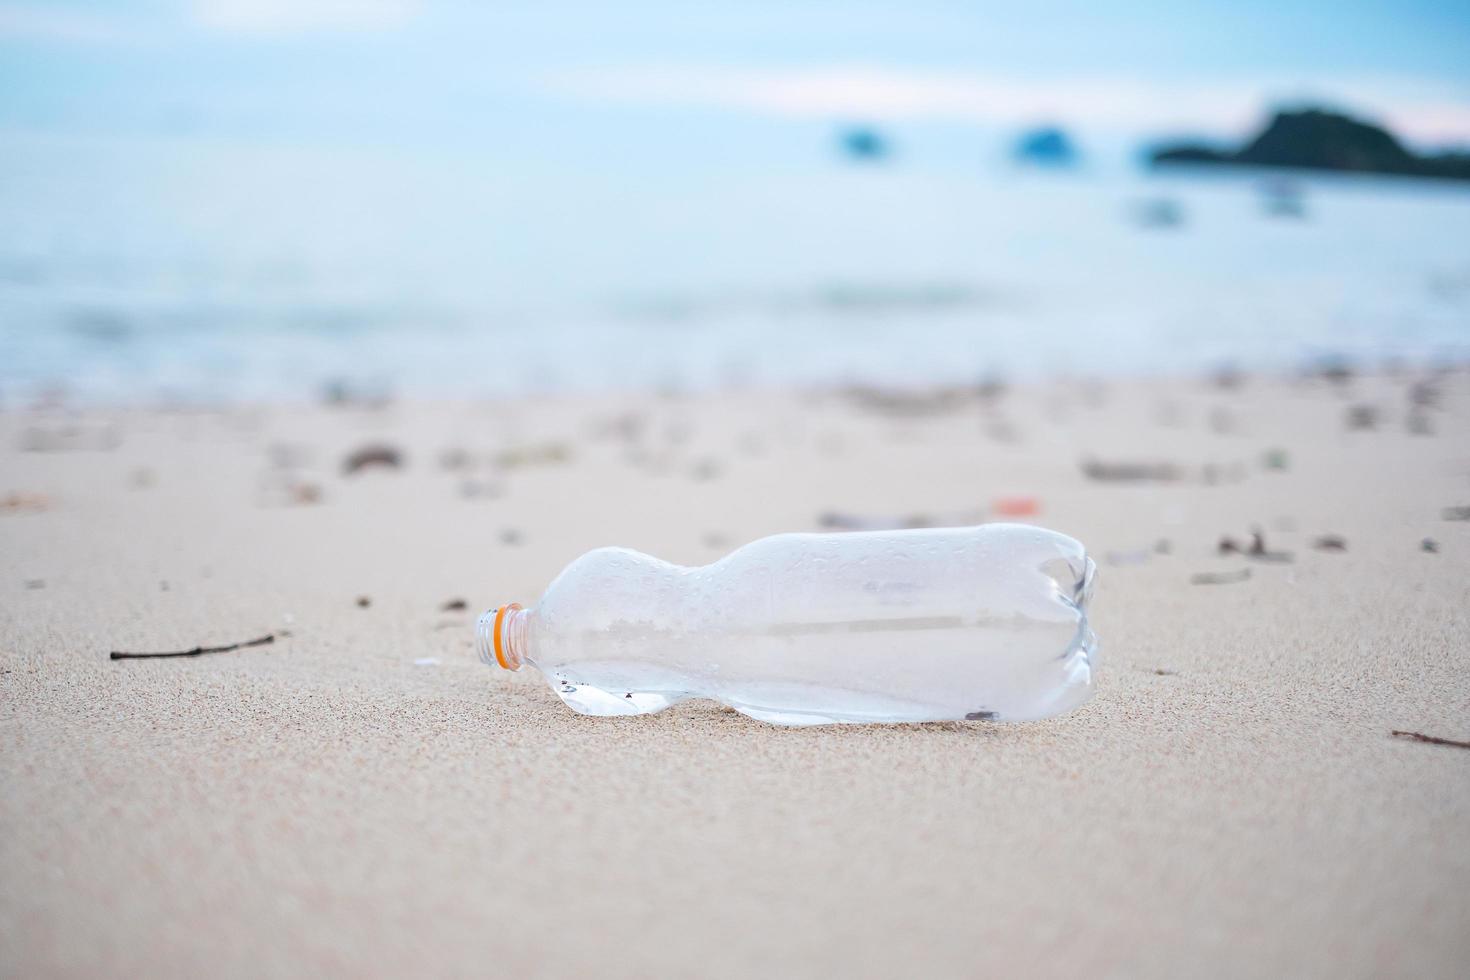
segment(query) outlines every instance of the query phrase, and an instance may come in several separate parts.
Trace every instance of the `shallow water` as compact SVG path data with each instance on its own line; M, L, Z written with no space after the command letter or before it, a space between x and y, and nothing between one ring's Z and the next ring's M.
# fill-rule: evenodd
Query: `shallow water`
M329 381L405 394L480 395L591 388L869 380L883 382L967 381L986 374L1143 373L1206 369L1226 362L1283 368L1323 355L1463 357L1470 348L1470 192L1454 184L1374 178L1290 178L1301 194L1302 216L1271 214L1263 175L1241 172L1153 176L1131 171L1058 175L916 163L863 170L828 161L785 170L517 169L500 160L355 149L312 150L191 140L120 143L7 135L0 146L0 398L11 400L63 381L76 396L101 399L315 397ZM1180 225L1145 227L1160 200L1171 201Z

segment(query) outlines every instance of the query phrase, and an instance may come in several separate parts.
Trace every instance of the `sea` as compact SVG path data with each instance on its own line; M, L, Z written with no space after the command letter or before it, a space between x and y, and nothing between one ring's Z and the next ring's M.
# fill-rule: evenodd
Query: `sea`
M792 161L557 160L518 165L512 149L315 146L202 138L103 140L42 134L0 136L0 408L58 397L86 403L201 403L314 399L343 391L426 398L496 398L534 393L863 383L902 386L1029 378L1141 376L1236 369L1290 371L1325 362L1441 364L1470 358L1470 185L1415 179L1223 169L1153 171L1135 161L1057 169L1026 166L1002 157L936 164L910 158L857 162L832 151Z

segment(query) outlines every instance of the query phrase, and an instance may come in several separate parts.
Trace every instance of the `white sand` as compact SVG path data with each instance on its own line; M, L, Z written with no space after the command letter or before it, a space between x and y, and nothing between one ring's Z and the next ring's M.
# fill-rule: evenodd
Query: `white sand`
M1391 728L1470 740L1470 523L1441 520L1443 506L1470 504L1470 376L1447 377L1432 436L1406 433L1407 379L1360 380L1348 387L1254 381L1236 393L1197 383L1043 387L913 420L865 410L839 395L741 394L693 399L605 398L514 405L86 414L60 451L21 451L37 432L53 442L67 421L57 414L0 414L0 520L0 972L10 976L327 974L927 976L1464 976L1470 961L1470 751L1392 739ZM1041 499L1040 522L1085 540L1103 566L1095 610L1104 663L1099 697L1073 715L1043 723L778 730L701 702L642 719L588 719L569 713L529 670L514 675L480 666L470 648L474 613L501 600L532 601L560 567L591 546L620 543L683 562L704 562L767 532L814 528L821 511L944 515L1027 493ZM1192 466L1191 480L1156 486L1088 482L1077 463L1089 451L1105 458L1172 459ZM275 645L193 659L109 663L107 651L233 642L285 627L294 635ZM1245 537L1254 523L1297 560L1280 566L1214 555L1221 533ZM374 439L404 448L406 469L341 477L341 457ZM525 465L447 472L437 455L453 446L482 458L516 446ZM1346 431L1343 417L1355 402L1382 407L1377 431ZM1191 585L1192 573L1251 567L1243 584ZM600 430L625 411L647 421L639 440ZM290 504L283 479L317 484L321 503ZM107 421L121 439L112 451L80 448ZM1311 539L1332 532L1348 539L1345 554L1312 550ZM1285 473L1262 468L1262 452L1278 445L1291 454ZM501 497L465 497L463 481L500 485ZM289 472L271 462L280 444L303 457ZM995 440L996 419L1009 419L1016 442ZM1199 479L1203 463L1224 467L1216 485ZM438 611L452 597L469 599L469 612Z

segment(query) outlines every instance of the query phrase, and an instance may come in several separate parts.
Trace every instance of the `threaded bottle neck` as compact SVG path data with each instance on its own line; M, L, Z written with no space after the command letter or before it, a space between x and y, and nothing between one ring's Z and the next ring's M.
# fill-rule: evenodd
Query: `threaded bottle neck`
M482 662L488 665L497 665L511 671L518 670L525 661L527 625L530 613L517 602L486 611L478 618L476 629L476 650Z

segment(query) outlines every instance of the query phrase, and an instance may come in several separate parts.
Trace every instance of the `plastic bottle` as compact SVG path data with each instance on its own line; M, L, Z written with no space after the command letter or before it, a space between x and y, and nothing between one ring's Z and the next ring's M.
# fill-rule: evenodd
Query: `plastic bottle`
M993 524L976 527L825 534L781 534L752 542L711 565L684 568L622 547L589 551L561 572L534 609L512 604L484 613L476 630L481 660L513 670L533 664L567 705L589 715L650 714L687 698L712 698L754 719L786 725L954 720L1032 720L1063 713L1086 701L1092 693L1095 638L1086 618L1096 570L1080 542L1052 531L1024 525Z

